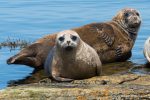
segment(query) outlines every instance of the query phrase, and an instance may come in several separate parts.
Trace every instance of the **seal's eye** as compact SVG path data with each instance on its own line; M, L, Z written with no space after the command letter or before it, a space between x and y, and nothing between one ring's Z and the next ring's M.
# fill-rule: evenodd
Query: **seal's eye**
M59 39L58 37L59 41L64 41L64 37L59 37Z
M71 38L74 42L75 40L76 42L77 38L76 36L72 36Z
M125 13L124 16L127 17L129 16L129 13Z
M139 13L136 13L137 16L139 16Z

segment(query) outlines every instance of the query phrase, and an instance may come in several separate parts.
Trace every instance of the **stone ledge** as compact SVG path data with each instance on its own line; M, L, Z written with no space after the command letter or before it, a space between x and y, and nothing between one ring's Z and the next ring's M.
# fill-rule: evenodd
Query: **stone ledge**
M31 100L29 99L38 100L42 100L49 99L53 100L56 99L60 100L67 99L76 100L99 99L105 100L114 99L134 99L138 100L143 99L150 99L150 75L140 75L130 74L126 74L124 75L118 75L104 76L94 77L89 79L81 80L76 80L70 83L60 83L52 82L48 79L46 79L42 80L38 83L31 84L18 86L14 87L10 87L0 91L0 100L12 100L16 99L20 100Z

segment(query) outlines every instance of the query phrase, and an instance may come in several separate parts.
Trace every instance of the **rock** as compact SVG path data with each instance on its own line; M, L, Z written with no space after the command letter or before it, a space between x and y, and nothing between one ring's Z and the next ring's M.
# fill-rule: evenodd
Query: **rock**
M114 100L130 99L134 99L138 100L145 99L145 100L150 99L150 75L141 75L131 74L127 74L121 75L120 74L116 75L104 76L94 77L89 79L81 80L76 80L70 83L60 83L54 82L50 80L47 78L43 80L39 81L39 83L36 83L18 86L10 87L3 90L0 90L0 100L27 100L31 99L38 100L47 100L45 99L52 100L56 100L54 99L61 100L67 100L65 99L72 100L84 100L91 99Z

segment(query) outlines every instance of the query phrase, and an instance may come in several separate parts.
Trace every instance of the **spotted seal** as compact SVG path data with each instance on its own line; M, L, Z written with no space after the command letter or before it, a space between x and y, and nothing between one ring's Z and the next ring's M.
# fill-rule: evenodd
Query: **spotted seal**
M57 81L71 81L74 79L82 79L89 78L95 76L100 75L101 71L101 65L102 65L98 55L96 51L91 47L83 41L81 39L78 34L74 31L70 30L67 30L60 32L57 34L56 41L56 45L51 49L49 54L45 62L44 69L45 67L45 72L52 78Z
M88 44L96 50L102 62L103 63L107 63L120 61L124 61L130 58L131 56L131 51L134 45L140 26L141 22L141 18L139 13L136 9L130 8L125 8L121 10L112 18L112 20L111 21L100 23L94 23L88 24L77 28L71 29L77 32L82 40ZM17 55L10 57L7 61L8 64L23 64L31 66L35 68L43 68L43 65L48 54L49 50L51 50L55 43L55 40L57 33L55 33L46 36L36 41L36 42L25 48L19 53Z

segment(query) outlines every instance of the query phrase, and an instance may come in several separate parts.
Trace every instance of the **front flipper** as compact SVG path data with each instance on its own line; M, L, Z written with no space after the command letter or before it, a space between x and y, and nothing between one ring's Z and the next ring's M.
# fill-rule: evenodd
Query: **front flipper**
M106 24L102 23L104 24L99 25L101 24L94 24L90 27L92 27L91 31L96 32L98 34L97 37L98 38L103 40L109 47L113 45L114 41L114 33L113 29L110 25Z
M131 49L133 48L128 44L127 43L125 44L119 45L117 46L113 49L106 52L100 53L98 51L98 53L100 56L100 58L103 63L107 63L120 61L124 61L130 58L132 54Z
M115 37L111 37L107 34L102 31L104 30L101 30L97 29L98 34L99 34L98 38L102 38L107 45L110 46L113 44L114 38Z
M122 51L121 47L117 47L115 50L115 52L116 58L120 58L121 57L123 52Z
M63 78L58 76L54 76L53 74L53 78L55 81L62 82L70 82L74 80L75 79Z
M130 41L130 42L128 41L128 42L124 42L124 44L121 44L119 45L115 48L115 55L117 60L122 61L123 59L127 57L131 57L132 53L131 53L131 50L132 50L132 42ZM130 42L131 42L131 43Z

